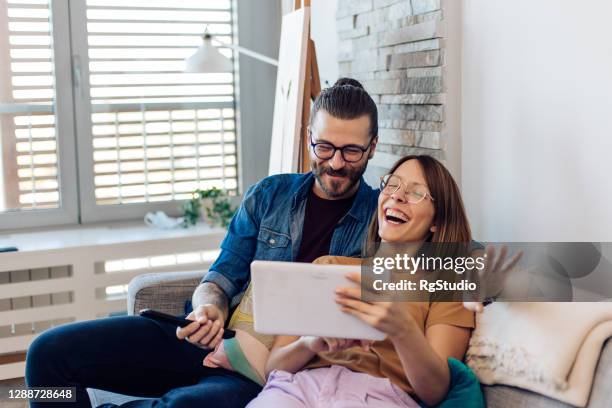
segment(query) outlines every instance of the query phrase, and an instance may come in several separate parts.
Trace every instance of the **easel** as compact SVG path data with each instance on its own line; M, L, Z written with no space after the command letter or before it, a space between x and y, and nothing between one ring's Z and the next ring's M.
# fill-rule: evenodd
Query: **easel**
M299 169L305 173L310 171L309 148L310 143L308 133L308 129L310 117L311 103L321 92L321 87L314 41L310 37L310 23L308 29L308 42L306 62L306 74L304 86L304 93L300 139ZM303 7L311 7L311 0L294 0L294 11Z

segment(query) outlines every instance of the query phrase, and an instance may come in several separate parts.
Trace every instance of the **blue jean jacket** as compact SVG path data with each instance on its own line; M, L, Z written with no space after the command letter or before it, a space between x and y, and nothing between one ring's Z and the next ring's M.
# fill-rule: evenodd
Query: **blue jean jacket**
M238 210L231 222L226 236L221 245L221 253L201 282L213 282L223 289L230 300L244 291L250 279L250 263L255 260L293 261L298 253L300 245L307 198L315 180L312 173L304 174L282 174L268 177L248 189ZM369 222L376 209L378 195L379 191L371 188L362 178L353 204L349 211L338 223L333 233L330 248L330 255L359 256Z

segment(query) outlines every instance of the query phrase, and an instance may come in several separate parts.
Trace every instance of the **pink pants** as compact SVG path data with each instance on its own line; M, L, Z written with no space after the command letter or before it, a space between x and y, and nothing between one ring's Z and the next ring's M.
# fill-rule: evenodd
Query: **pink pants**
M247 408L303 408L307 407L318 408L348 408L367 407L378 408L401 407L418 408L419 406L407 393L387 379L372 376L368 374L354 372L342 366L332 366L330 367L304 370L294 374L284 371L276 370L271 373L265 386L256 399L252 400Z

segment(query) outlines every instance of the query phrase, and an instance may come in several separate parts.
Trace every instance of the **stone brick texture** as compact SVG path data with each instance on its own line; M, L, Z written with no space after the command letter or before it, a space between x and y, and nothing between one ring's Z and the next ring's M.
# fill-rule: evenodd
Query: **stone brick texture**
M379 112L379 140L377 151L368 168L366 179L370 184L377 185L379 177L385 173L396 160L407 154L429 154L444 161L445 141L445 121L444 110L445 96L444 73L444 23L440 0L339 0L336 18L339 44L337 59L341 76L353 77L361 82L377 104Z

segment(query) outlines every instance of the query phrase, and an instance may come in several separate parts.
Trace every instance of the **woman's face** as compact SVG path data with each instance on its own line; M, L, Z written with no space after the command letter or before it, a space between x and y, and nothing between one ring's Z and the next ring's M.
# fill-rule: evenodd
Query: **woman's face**
M410 242L416 242L425 240L430 232L434 232L436 227L433 223L435 209L429 195L417 204L408 203L406 193L406 187L419 185L421 189L429 190L421 167L416 159L405 161L393 174L401 179L402 185L395 193L388 195L383 192L379 195L377 217L378 215L379 232L382 242L393 242L397 243Z

